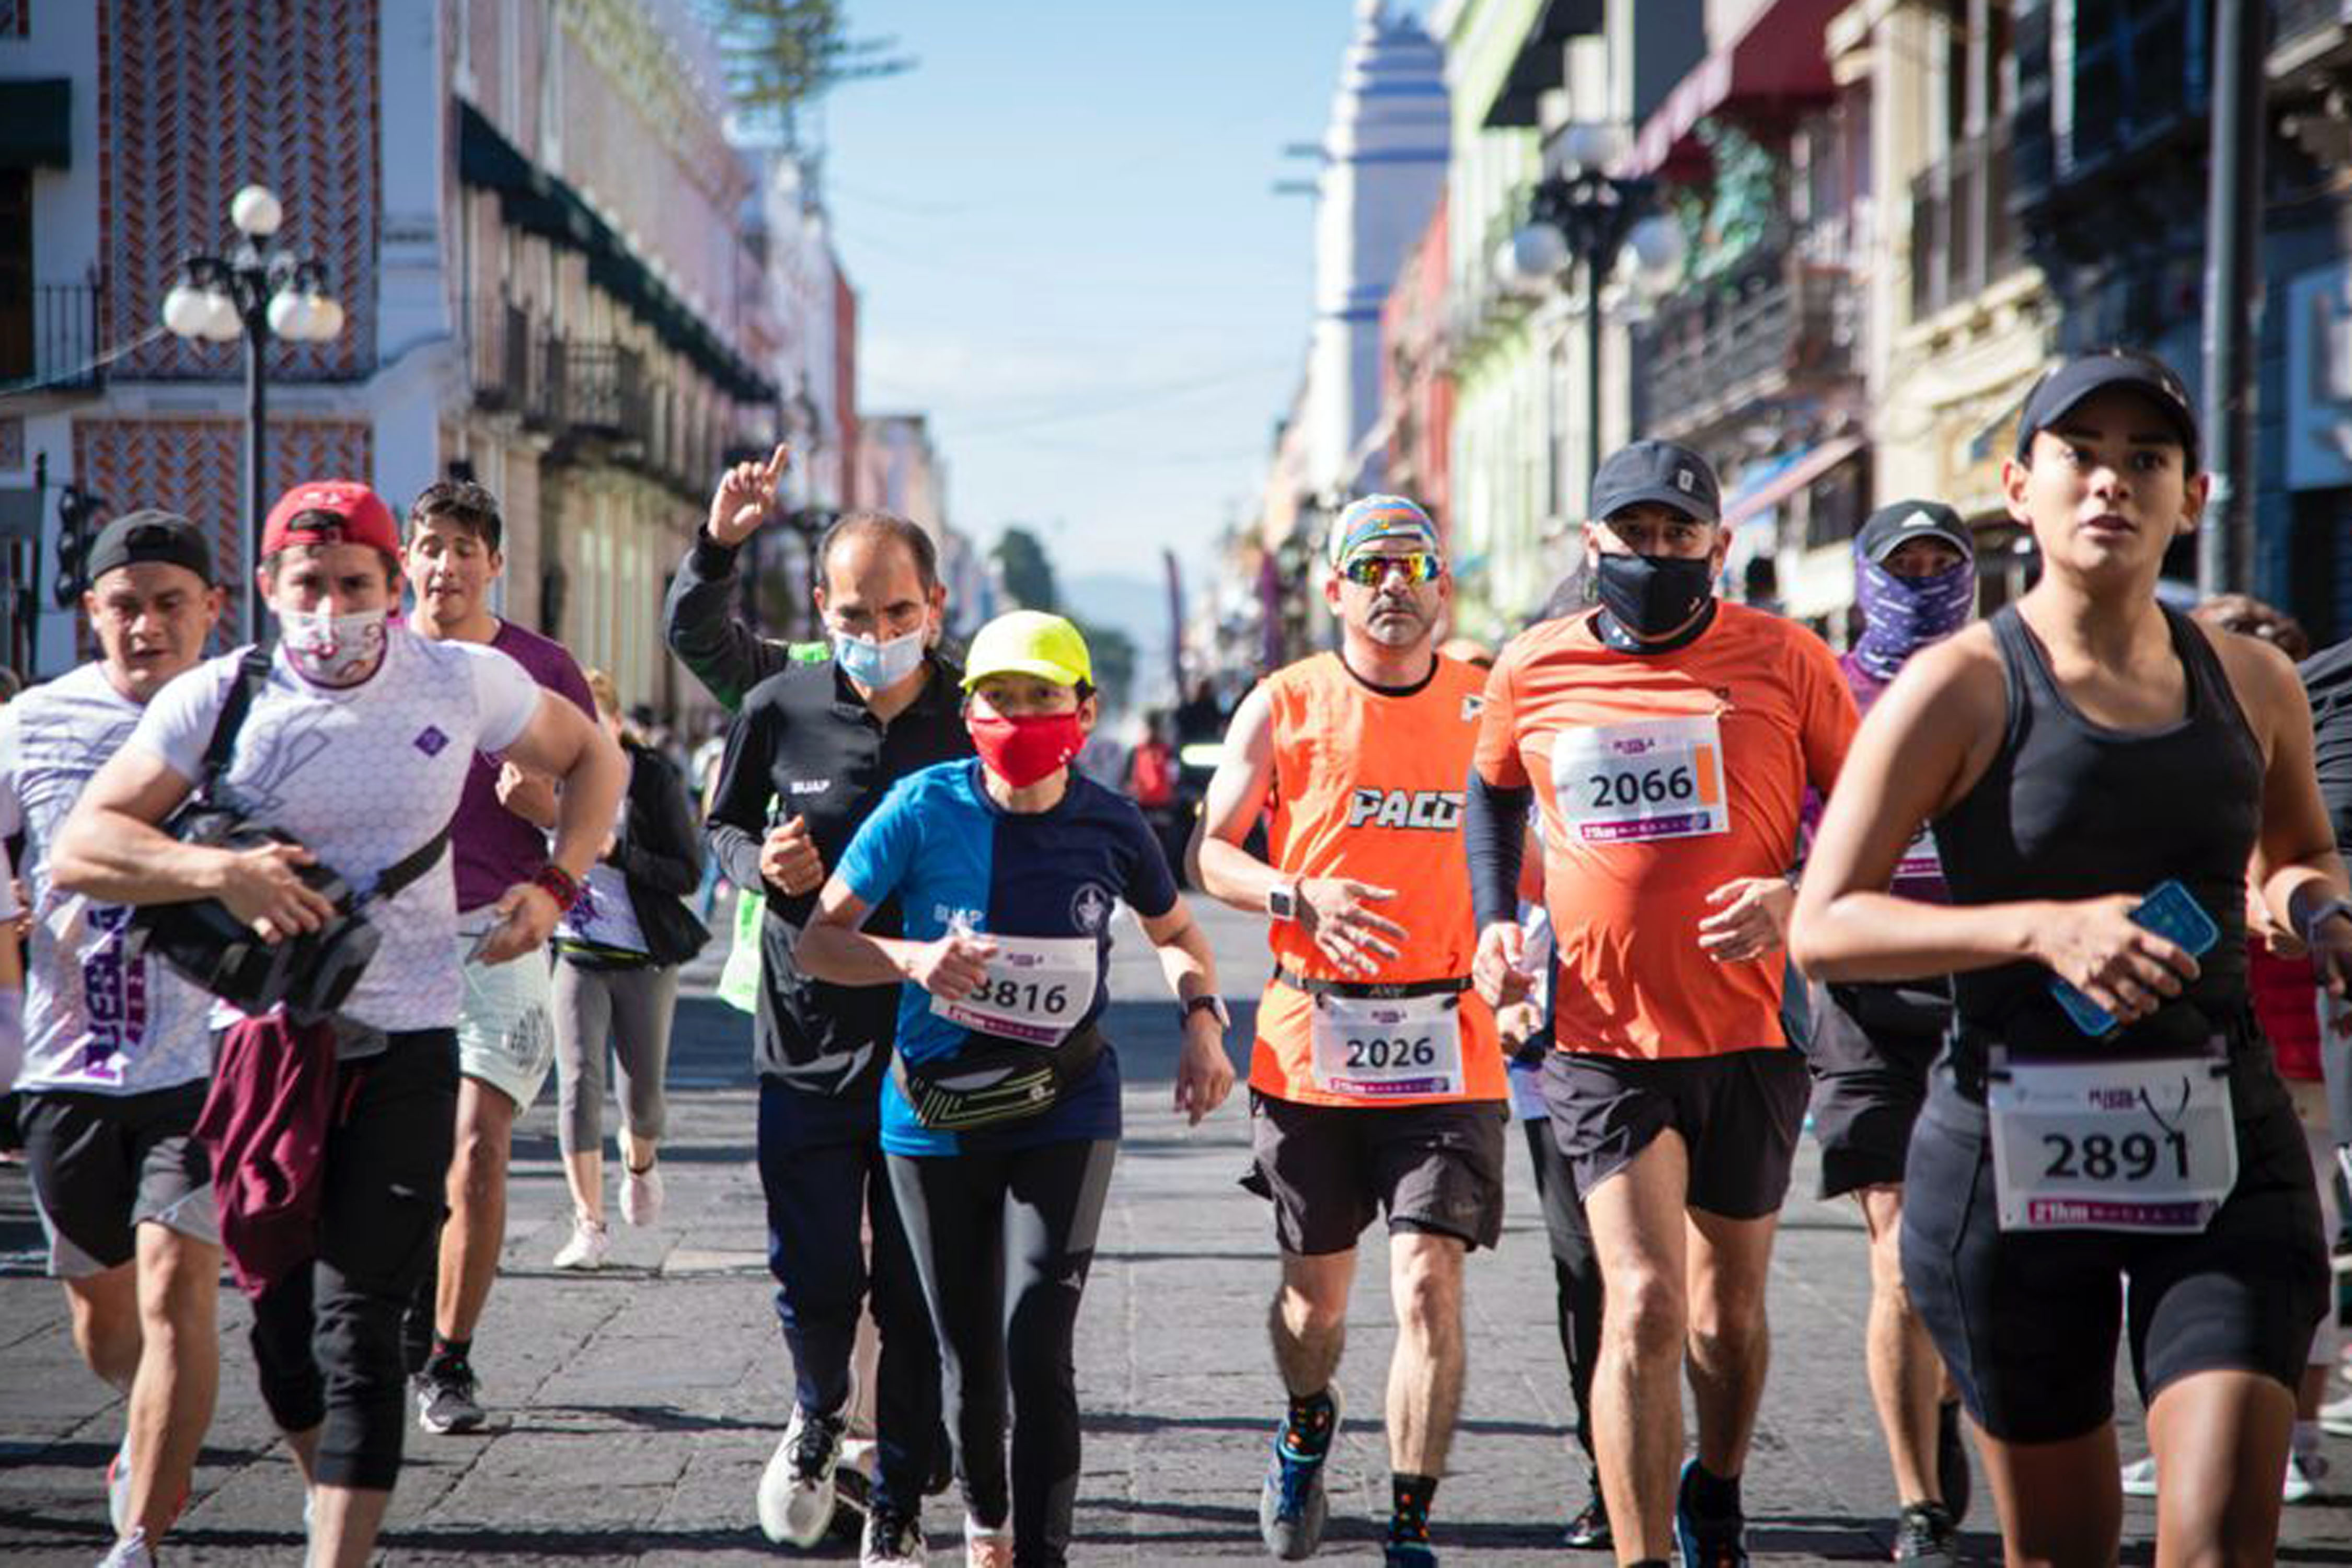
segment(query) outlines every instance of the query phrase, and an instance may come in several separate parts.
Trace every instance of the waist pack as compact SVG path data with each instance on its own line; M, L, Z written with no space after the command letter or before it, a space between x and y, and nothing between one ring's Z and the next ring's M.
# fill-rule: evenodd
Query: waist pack
M903 1054L894 1054L891 1073L920 1125L935 1131L967 1131L1027 1120L1045 1113L1095 1066L1106 1042L1097 1026L1089 1025L1050 1047L975 1035L954 1055L923 1064L909 1063Z
M381 943L381 935L362 913L366 904L393 896L437 864L449 840L447 827L387 870L366 895L359 895L338 873L318 863L295 868L302 881L334 905L334 912L320 929L266 942L217 899L142 906L130 923L138 952L152 952L203 989L255 1016L283 1005L295 1023L312 1024L330 1017L356 986ZM258 646L247 650L207 746L195 795L163 825L163 830L181 842L242 851L269 843L298 843L284 832L254 825L226 797L222 784L250 704L269 673L270 655Z

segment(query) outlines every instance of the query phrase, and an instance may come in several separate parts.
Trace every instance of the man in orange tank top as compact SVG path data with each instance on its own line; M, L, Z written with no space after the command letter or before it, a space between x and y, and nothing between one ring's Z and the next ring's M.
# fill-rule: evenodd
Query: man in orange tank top
M1468 988L1475 936L1459 823L1482 703L1483 672L1433 648L1452 586L1434 525L1411 500L1374 495L1344 510L1328 540L1325 596L1343 628L1340 651L1313 656L1269 676L1235 710L1195 842L1198 885L1234 907L1268 916L1276 970L1259 1006L1251 1070L1254 1164L1244 1184L1274 1203L1283 1275L1269 1324L1276 1361L1290 1399L1261 1497L1261 1533L1275 1557L1294 1561L1314 1552L1327 1515L1323 1471L1339 1417L1335 1385L1360 1233L1384 1210L1391 1237L1391 1285L1399 1327L1386 1408L1394 1504L1385 1558L1390 1564L1433 1564L1427 1516L1451 1438L1465 1363L1461 1309L1464 1257L1500 1237L1507 1082L1491 1009ZM1249 828L1270 808L1267 862L1243 848Z
M1528 797L1542 809L1545 897L1556 937L1554 1047L1542 1082L1555 1136L1584 1199L1603 1280L1602 1344L1594 1379L1594 1447L1621 1562L1726 1565L1748 1561L1738 1484L1769 1357L1763 1300L1772 1238L1807 1097L1807 1070L1783 1037L1779 1015L1801 805L1808 784L1828 795L1858 721L1853 700L1829 648L1801 626L1714 597L1727 543L1714 474L1700 456L1671 444L1645 439L1617 452L1595 475L1584 539L1601 607L1536 626L1507 647L1490 679L1465 816L1481 931L1475 971L1481 994L1500 1005L1528 990L1515 897ZM1678 1381L1687 1356L1698 1449L1675 1483L1683 1434Z

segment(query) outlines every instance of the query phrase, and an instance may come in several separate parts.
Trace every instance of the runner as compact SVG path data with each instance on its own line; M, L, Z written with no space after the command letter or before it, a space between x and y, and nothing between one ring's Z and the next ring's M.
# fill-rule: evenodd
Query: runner
M101 657L0 707L0 838L24 834L26 901L35 915L24 996L21 1122L35 1201L49 1242L49 1271L65 1285L76 1345L92 1371L130 1398L122 1444L107 1467L110 1514L117 1542L109 1563L144 1563L183 1504L217 1390L219 1239L208 1158L192 1135L212 1063L205 994L126 947L129 910L71 894L56 884L56 838L92 775L123 743L159 689L196 663L226 602L203 531L177 514L142 510L114 520L91 547L83 605ZM0 931L14 966L14 931Z
M551 1262L558 1268L597 1269L610 1250L603 1189L603 1111L605 1057L609 1039L622 1106L622 1216L633 1226L656 1224L665 1194L656 1152L666 1124L665 1077L680 967L700 951L709 934L685 905L698 880L703 850L683 779L668 761L621 721L617 692L608 674L592 669L586 675L605 734L622 747L631 772L621 812L586 879L585 892L557 926L553 1006L559 1090L559 1142L575 1214L572 1234Z
M2249 869L2274 925L2302 933L2339 1006L2352 969L2345 878L2314 777L2309 708L2284 657L2247 638L2210 636L2154 596L2165 549L2196 526L2208 494L2191 406L2177 376L2152 357L2114 351L2067 361L2029 394L2003 480L2011 514L2034 531L2044 574L2020 602L1920 656L1876 705L1823 822L1801 898L1795 952L1811 973L1843 982L1952 972L1958 1020L1909 1149L1902 1248L1906 1282L1978 1425L2011 1562L2113 1563L2121 1529L2112 1394L2116 1337L2126 1332L2163 1487L2157 1514L2159 1562L2271 1561L2298 1381L2328 1283L2311 1169L2293 1110L2247 1007L2244 932ZM1882 891L1911 837L1932 818L1952 899L1946 908Z
M1958 1402L1932 1342L1903 1288L1899 1246L1905 1155L1951 1014L1948 984L1937 976L1898 984L1817 984L1811 1000L1811 1116L1822 1158L1821 1197L1854 1196L1870 1240L1871 1295L1865 1338L1866 1375L1892 1465L1899 1503L1893 1555L1897 1562L1949 1562L1969 1500L1969 1475ZM1901 500L1873 513L1854 539L1855 596L1864 622L1862 636L1838 663L1861 710L1866 713L1908 658L1961 628L1973 616L1977 581L1971 534L1955 510L1937 501ZM1947 897L1933 834L1925 831L1898 862L1893 887L1901 896L1940 902ZM1821 799L1808 797L1807 826L1817 824Z
M886 1174L879 1136L879 1087L890 1058L897 996L889 985L835 986L803 975L792 950L828 872L893 782L939 762L971 755L956 693L962 671L937 650L946 599L931 540L910 521L884 512L845 516L818 542L816 605L834 638L832 659L810 665L737 627L699 630L721 662L697 667L721 699L755 676L730 734L707 830L710 848L739 889L765 889L754 1047L761 1081L757 1142L777 1309L794 1369L794 1412L761 1479L756 1506L770 1540L809 1547L825 1535L838 1499L837 1474L858 1388L852 1372L862 1310L870 1300L881 1343L869 1382L876 1408L872 1510L865 1525L866 1562L898 1563L920 1551L919 1504L940 1465L939 1362L926 1310ZM772 503L782 449L770 463L732 469L713 499L712 524L757 518ZM678 615L721 603L672 593L672 646L693 642ZM873 920L877 932L895 932L900 910L887 903ZM860 1238L870 1219L871 1260ZM698 542L697 555L726 548Z
M1505 1005L1529 987L1515 902L1528 802L1541 803L1545 897L1555 935L1554 1045L1543 1079L1554 1131L1582 1195L1602 1276L1604 1306L1592 1424L1606 1509L1621 1562L1664 1562L1675 1546L1689 1565L1746 1562L1740 1479L1769 1360L1764 1282L1806 1098L1805 1068L1780 1026L1784 933L1805 787L1830 788L1857 719L1830 650L1801 626L1714 596L1728 541L1710 468L1687 449L1646 439L1619 450L1594 475L1584 542L1601 607L1537 626L1509 644L1490 678L1467 811L1467 847L1481 925L1476 972L1482 994ZM1675 1479L1682 1446L1679 1379L1686 1357L1696 1411L1697 1451Z
M465 968L466 1000L458 1023L458 1089L455 1151L436 1269L425 1278L404 1328L418 1425L428 1435L475 1432L488 1420L471 1359L473 1339L496 1278L506 1229L508 1169L515 1119L533 1103L553 1066L555 1051L551 961L545 953L492 965L469 956L501 918L496 904L509 887L527 882L548 862L547 830L555 826L557 806L551 783L494 755L473 756L451 837L458 910L457 942ZM446 480L428 485L409 508L404 567L417 596L411 628L426 638L489 646L519 663L541 686L567 699L593 722L596 709L580 668L562 646L491 612L490 587L503 572L502 521L495 496L471 481Z
M1234 1079L1222 1042L1227 1020L1206 938L1180 898L1157 843L1133 804L1070 768L1097 715L1087 649L1076 627L1060 616L1019 610L984 626L971 645L966 719L982 760L943 763L900 781L860 829L826 886L799 948L805 972L841 985L900 985L897 1056L882 1093L883 1146L945 1363L948 1414L966 1508L966 1561L973 1568L1056 1568L1067 1560L1080 1465L1080 1426L1073 1361L1075 1326L1121 1128L1118 1053L1101 1033L1115 902L1131 906L1182 1006L1183 1039L1173 1103L1195 1125L1227 1097ZM868 912L893 900L905 910L900 938L862 932ZM1005 1465L1009 1386L1012 1465Z
M1327 539L1324 596L1341 624L1342 647L1276 670L1235 709L1195 841L1199 885L1234 907L1270 916L1275 971L1259 1006L1251 1069L1253 1162L1243 1185L1273 1202L1282 1279L1268 1322L1276 1363L1288 1396L1260 1498L1261 1537L1275 1557L1297 1561L1317 1551L1328 1512L1325 1469L1341 1416L1336 1384L1360 1232L1385 1212L1399 1336L1388 1379L1387 1419L1392 1503L1385 1552L1390 1563L1434 1563L1428 1520L1453 1434L1466 1361L1461 1307L1465 1256L1500 1239L1507 1086L1492 1012L1468 992L1474 935L1460 835L1461 789L1475 742L1483 672L1433 650L1453 586L1434 525L1412 500L1372 495L1344 509ZM1269 865L1242 847L1270 802Z
M347 480L298 485L273 506L262 532L261 592L281 624L278 649L257 663L239 652L204 663L152 702L121 751L93 778L56 846L54 885L89 897L142 905L213 900L268 946L320 930L340 911L298 868L327 868L355 889L398 881L362 911L381 942L329 1025L296 1022L281 1007L227 1029L205 1125L219 1152L224 1233L261 1244L229 1253L255 1302L253 1342L264 1398L311 1487L313 1564L353 1568L368 1561L400 1463L404 1411L399 1321L429 1252L451 1153L457 1087L455 1027L465 986L456 942L454 875L441 846L477 750L505 753L564 782L553 862L503 895L482 959L532 961L611 824L625 767L613 746L569 703L548 700L512 659L474 644L430 641L386 623L399 590L397 523L373 490ZM215 796L291 839L240 851L178 840L160 829L200 780L233 691L246 694ZM279 1123L252 1097L281 1089L317 1120ZM277 1173L305 1142L319 1140L288 1172L319 1205L309 1225ZM254 1133L288 1140L248 1162L235 1145Z

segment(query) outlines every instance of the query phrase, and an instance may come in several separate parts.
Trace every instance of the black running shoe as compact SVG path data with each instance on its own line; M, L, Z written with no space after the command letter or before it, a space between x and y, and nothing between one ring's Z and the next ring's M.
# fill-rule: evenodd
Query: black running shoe
M1898 1521L1892 1560L1899 1563L1953 1563L1957 1562L1957 1531L1950 1514L1940 1503L1922 1502L1905 1506Z
M1745 1543L1745 1518L1739 1510L1719 1515L1702 1514L1696 1509L1693 1484L1698 1463L1695 1458L1685 1463L1678 1489L1675 1515L1675 1535L1684 1568L1745 1568L1750 1560Z
M1562 1544L1573 1549L1608 1551L1613 1548L1613 1540L1605 1502L1599 1481L1597 1476L1590 1478L1590 1497L1583 1509L1570 1519L1563 1534Z
M478 1398L478 1382L467 1361L451 1360L431 1364L413 1381L419 1426L425 1433L435 1435L462 1434L478 1430L487 1423L487 1414Z

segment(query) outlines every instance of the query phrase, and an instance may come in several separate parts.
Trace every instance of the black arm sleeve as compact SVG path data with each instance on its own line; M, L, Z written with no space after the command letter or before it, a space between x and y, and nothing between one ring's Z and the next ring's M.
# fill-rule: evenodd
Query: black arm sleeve
M761 843L764 837L769 800L773 794L769 734L759 711L737 714L730 726L715 799L706 825L706 840L730 882L746 890L764 888L759 864Z
M787 657L784 646L762 639L735 617L730 602L737 587L736 548L719 544L700 529L673 579L665 603L664 633L668 647L724 708L735 711L751 688L785 665Z
M1517 886L1522 864L1528 809L1534 799L1531 785L1506 788L1488 784L1473 766L1465 788L1465 833L1475 920L1480 930L1495 922L1517 922L1518 907Z
M632 784L631 826L643 826L643 833L625 833L614 852L614 862L625 876L657 892L686 899L698 889L702 869L702 848L682 779L669 763L656 752L635 752Z

